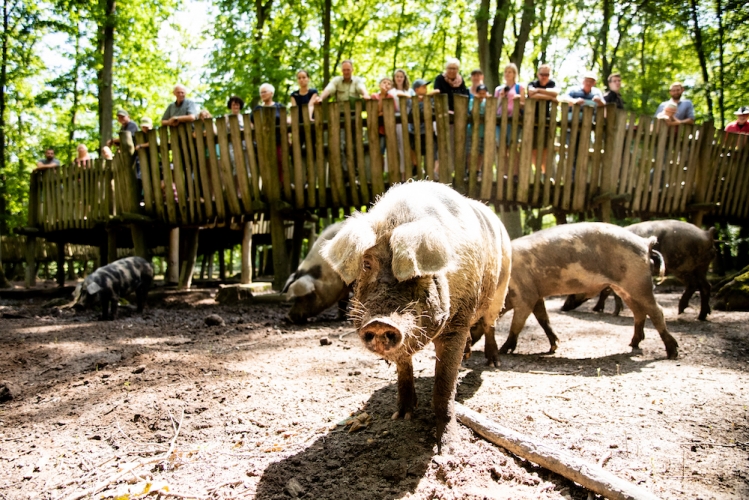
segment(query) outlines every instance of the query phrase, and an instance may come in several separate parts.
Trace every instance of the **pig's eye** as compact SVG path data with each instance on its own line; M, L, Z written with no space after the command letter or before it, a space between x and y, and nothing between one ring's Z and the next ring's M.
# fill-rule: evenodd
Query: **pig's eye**
M367 259L364 259L362 265L362 270L366 272L371 270L372 264L371 266L371 262Z

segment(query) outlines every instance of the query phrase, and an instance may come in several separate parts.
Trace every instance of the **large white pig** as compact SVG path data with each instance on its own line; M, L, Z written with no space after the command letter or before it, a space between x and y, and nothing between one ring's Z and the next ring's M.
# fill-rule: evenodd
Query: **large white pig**
M337 303L339 304L339 317L344 317L350 291L350 286L344 283L340 277L322 257L320 253L321 245L335 236L344 224L340 222L329 226L321 233L303 261L295 272L288 279L282 292L286 294L286 300L294 302L288 316L293 323L303 323L309 318L316 316Z
M445 185L427 181L400 184L387 191L367 213L358 213L348 219L344 227L322 250L322 255L348 284L356 281L350 315L360 338L367 348L381 357L396 364L398 376L397 410L392 417L410 419L417 404L413 375L412 356L432 340L436 353L435 381L432 400L436 416L439 451L455 426L454 403L457 375L472 324L481 329L492 325L503 305L510 275L511 257L509 236L497 216L485 205L464 197Z

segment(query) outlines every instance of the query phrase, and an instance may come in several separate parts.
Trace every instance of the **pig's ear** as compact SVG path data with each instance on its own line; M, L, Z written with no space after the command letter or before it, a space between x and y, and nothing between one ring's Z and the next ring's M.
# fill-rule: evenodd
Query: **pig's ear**
M314 284L314 277L306 275L290 284L286 296L286 300L291 300L297 297L302 297L314 292L315 289Z
M330 240L322 243L321 255L341 277L346 284L352 283L357 277L361 268L362 258L365 251L376 245L376 235L370 224L358 214L347 220L336 236Z
M419 276L435 274L441 271L447 267L452 249L450 244L445 235L438 230L439 225L436 220L422 220L400 225L391 233L390 244L393 253L392 268L394 276L400 281L404 281Z
M91 295L98 293L101 289L100 285L94 282L90 282L87 286L86 289L87 293Z

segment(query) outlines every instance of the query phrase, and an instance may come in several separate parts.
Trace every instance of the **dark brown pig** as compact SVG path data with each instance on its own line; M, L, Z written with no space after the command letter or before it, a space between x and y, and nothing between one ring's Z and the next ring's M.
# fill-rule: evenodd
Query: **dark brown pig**
M339 317L344 317L349 295L351 289L320 255L320 250L323 243L333 238L340 230L344 223L340 222L328 226L320 235L297 270L289 277L282 292L286 294L286 299L293 302L288 318L295 323L303 323L309 318L316 316L337 303L339 304Z
M445 185L424 181L398 185L388 190L366 214L358 213L348 219L341 231L322 249L322 255L348 284L356 281L350 315L360 338L367 348L381 357L396 364L398 376L397 410L392 417L410 419L417 404L413 375L412 356L430 342L434 343L436 355L435 380L432 399L437 425L438 451L449 438L455 425L454 403L457 375L471 326L477 323L492 325L503 305L510 275L511 258L509 236L497 216L483 204L466 198Z
M625 228L641 237L655 236L658 240L654 248L662 254L665 264L665 274L673 275L685 285L685 290L679 302L678 313L683 313L695 291L700 291L701 306L698 319L704 321L711 311L709 302L710 300L711 286L707 280L707 271L716 254L714 243L715 228L711 228L705 231L692 224L675 220L660 220L637 223ZM567 298L563 307L564 311L575 309L588 298L583 295L575 295ZM608 292L604 289L593 311L602 312ZM617 302L614 314L618 315L621 308L620 300L616 296Z
M557 351L558 339L551 328L543 299L548 296L578 293L592 295L609 286L622 297L634 314L635 326L631 346L636 349L644 338L645 319L649 316L664 343L670 360L678 356L678 343L667 330L662 312L654 298L651 274L651 252L657 238L644 239L616 225L584 222L575 224L563 225L540 231L512 241L513 266L506 306L502 313L514 309L509 336L499 352L503 354L516 350L518 335L532 312L550 340L550 353ZM659 274L663 275L663 265L661 260ZM481 335L473 335L474 344ZM492 339L487 338L487 344L495 344ZM493 336L493 330L487 330L489 336Z

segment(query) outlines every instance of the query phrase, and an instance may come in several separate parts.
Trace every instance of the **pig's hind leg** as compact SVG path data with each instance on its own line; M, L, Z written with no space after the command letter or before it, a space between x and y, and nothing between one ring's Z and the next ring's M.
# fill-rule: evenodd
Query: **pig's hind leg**
M678 343L668 331L666 327L665 320L662 311L656 302L651 290L650 296L642 299L635 299L631 297L622 296L623 300L632 311L634 318L634 334L630 346L634 349L639 349L640 342L645 338L644 331L644 325L647 317L650 317L666 348L669 360L678 358Z
M469 336L469 331L463 330L462 331L448 332L438 336L434 340L436 358L435 377L432 400L436 418L438 455L440 454L443 444L449 443L457 430L456 426L454 406L458 371L462 360L464 347Z
M411 358L396 362L398 378L398 393L397 400L398 408L396 412L392 415L392 419L404 418L406 420L410 420L414 411L417 406L417 398L414 385L413 367Z
M518 337L532 311L527 305L524 304L515 306L509 334L507 339L503 345L499 350L498 354L507 354L515 351L517 344ZM489 348L487 345L487 359L490 359L490 355Z
M537 320L549 339L550 347L549 354L553 354L557 350L558 344L558 338L554 333L550 326L549 316L545 307L544 299L540 299L534 306L533 313Z

